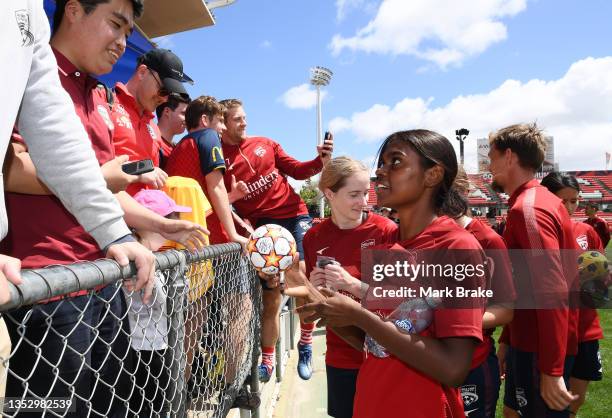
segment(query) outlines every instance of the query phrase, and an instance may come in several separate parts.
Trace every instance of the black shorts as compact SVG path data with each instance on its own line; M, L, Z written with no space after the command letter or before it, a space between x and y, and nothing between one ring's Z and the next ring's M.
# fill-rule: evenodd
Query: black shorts
M355 393L357 376L360 369L348 369L336 368L326 364L328 415L337 418L351 418L353 415L353 404Z
M267 218L258 219L256 226L258 227L267 224L276 224L281 226L288 230L292 235L296 242L297 251L299 252L299 259L304 260L303 244L302 244L304 235L312 227L312 218L308 215L299 215L292 218L279 219Z
M586 341L579 344L577 353L571 373L571 377L587 381L598 381L602 380L602 365L598 339L590 341Z
M464 409L465 413L468 418L495 418L495 413L497 401L501 384L498 360L495 351L494 343L491 339L492 348L486 359L477 367L471 370L461 388L461 393L464 405Z
M562 411L558 411L548 408L546 404L540 395L540 373L537 366L538 358L537 354L533 353L520 351L510 347L507 354L504 405L518 412L524 418L570 418L569 409ZM564 378L567 389L569 387L569 376L573 366L574 360L574 356L567 356L564 365Z

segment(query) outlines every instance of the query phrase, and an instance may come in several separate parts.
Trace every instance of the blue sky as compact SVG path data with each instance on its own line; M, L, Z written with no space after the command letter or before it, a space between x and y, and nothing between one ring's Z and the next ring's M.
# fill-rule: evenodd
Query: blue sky
M325 90L323 105L324 126L335 131L336 155L347 154L371 163L381 140L392 131L421 127L436 130L452 139L455 128L466 127L472 132L466 145L466 166L471 173L476 170L476 138L511 123L536 121L555 137L556 159L562 169L605 169L604 153L612 150L612 55L610 46L612 3L604 0L579 1L561 0L318 0L305 1L239 0L230 6L214 10L217 25L159 39L159 45L173 50L182 58L186 72L197 82L189 88L191 96L206 94L220 99L234 97L243 99L248 118L250 135L264 135L277 140L291 155L303 160L314 157L316 117L312 89L307 86L310 66L323 65L335 71L332 82Z

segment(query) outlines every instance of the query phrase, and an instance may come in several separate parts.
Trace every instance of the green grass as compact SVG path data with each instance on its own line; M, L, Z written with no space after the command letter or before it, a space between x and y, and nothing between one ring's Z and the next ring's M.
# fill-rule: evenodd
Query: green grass
M599 310L600 321L604 334L604 339L600 341L600 348L603 366L603 380L598 382L592 382L589 386L586 402L581 408L578 415L581 418L608 418L612 417L612 316L612 310L608 309L604 310ZM503 382L496 412L496 418L502 418L503 400ZM606 248L606 254L609 260L612 260L612 240ZM500 330L497 329L494 338L497 340Z

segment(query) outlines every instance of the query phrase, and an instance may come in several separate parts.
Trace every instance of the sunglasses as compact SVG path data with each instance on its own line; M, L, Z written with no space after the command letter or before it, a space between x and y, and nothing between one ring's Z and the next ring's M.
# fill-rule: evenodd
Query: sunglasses
M161 80L156 75L154 71L147 67L147 68L155 80L158 85L158 92L157 94L161 97L166 97L168 96L172 93L166 89L162 84Z

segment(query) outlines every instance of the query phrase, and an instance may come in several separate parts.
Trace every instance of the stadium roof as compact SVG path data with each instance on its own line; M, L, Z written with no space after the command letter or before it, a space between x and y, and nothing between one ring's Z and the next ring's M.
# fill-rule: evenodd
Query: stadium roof
M177 1L161 0L146 0L143 15L135 22L148 38L153 38L213 25L215 24L214 18L203 0L181 0Z

